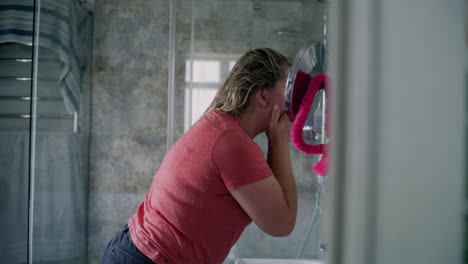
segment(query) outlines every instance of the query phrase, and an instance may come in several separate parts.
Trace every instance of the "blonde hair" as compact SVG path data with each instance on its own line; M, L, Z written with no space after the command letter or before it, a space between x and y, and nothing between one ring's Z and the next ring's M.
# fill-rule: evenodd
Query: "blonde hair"
M260 88L272 89L277 81L286 78L285 67L291 64L289 59L275 50L268 48L251 49L243 55L236 63L223 84L218 90L215 97L205 112L205 114L213 110L217 110L230 113L237 117L246 108L249 96L255 91Z

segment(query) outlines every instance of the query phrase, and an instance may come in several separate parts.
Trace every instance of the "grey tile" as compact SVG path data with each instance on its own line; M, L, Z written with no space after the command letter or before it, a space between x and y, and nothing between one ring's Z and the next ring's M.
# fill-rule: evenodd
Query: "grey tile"
M91 143L93 146L91 150L90 185L89 184L90 191L96 192L135 193L139 193L148 191L154 174L158 167L166 150L166 142L165 137L158 137L147 134L148 135L122 136L97 136L93 138Z
M121 230L128 221L129 218L134 214L137 207L144 198L144 194L101 192L91 192L89 197L90 201L89 222L88 247L88 264L99 263L109 242L117 232Z

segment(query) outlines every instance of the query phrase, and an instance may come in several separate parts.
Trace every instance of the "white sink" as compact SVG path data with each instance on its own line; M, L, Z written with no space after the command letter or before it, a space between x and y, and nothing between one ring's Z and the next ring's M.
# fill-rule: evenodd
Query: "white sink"
M237 259L234 264L323 264L326 263L322 260L314 260L294 259L259 259L249 258L251 259L245 258L247 259Z

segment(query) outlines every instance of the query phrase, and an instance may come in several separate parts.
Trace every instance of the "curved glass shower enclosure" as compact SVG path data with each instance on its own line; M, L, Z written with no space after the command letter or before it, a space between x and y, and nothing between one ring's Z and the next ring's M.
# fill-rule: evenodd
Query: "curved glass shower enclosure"
M0 220L2 238L0 242L0 263L86 263L87 235L87 201L89 138L92 29L93 14L79 0L0 0Z
M238 58L250 48L270 47L293 59L301 48L308 46L312 42L324 43L324 16L327 10L327 4L314 0L240 0L236 1L226 0L215 1L209 0L175 0L170 2L175 6L171 22L175 25L172 29L173 39L173 67L169 70L174 72L172 85L168 90L173 93L172 116L168 116L172 121L167 134L174 138L168 141L168 145L175 141L194 123L198 120L214 96ZM306 155L291 146L291 155L297 187L299 207L295 231L289 236L282 238L270 237L253 224L248 227L234 246L224 263L232 264L239 258L314 259L324 259L327 242L322 231L323 225L324 192L326 191L326 178L318 177L312 170L313 165L319 160L320 155ZM255 140L266 154L267 142L265 135L259 135ZM185 74L178 74L185 70Z

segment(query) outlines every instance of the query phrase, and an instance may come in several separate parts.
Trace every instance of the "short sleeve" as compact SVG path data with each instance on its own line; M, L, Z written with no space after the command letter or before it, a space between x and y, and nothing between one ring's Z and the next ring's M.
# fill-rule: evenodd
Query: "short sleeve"
M221 135L214 144L211 158L214 165L217 169L224 183L228 190L232 190L251 183L257 182L273 175L271 169L265 160L263 152L260 148L245 132L237 130L228 130Z

